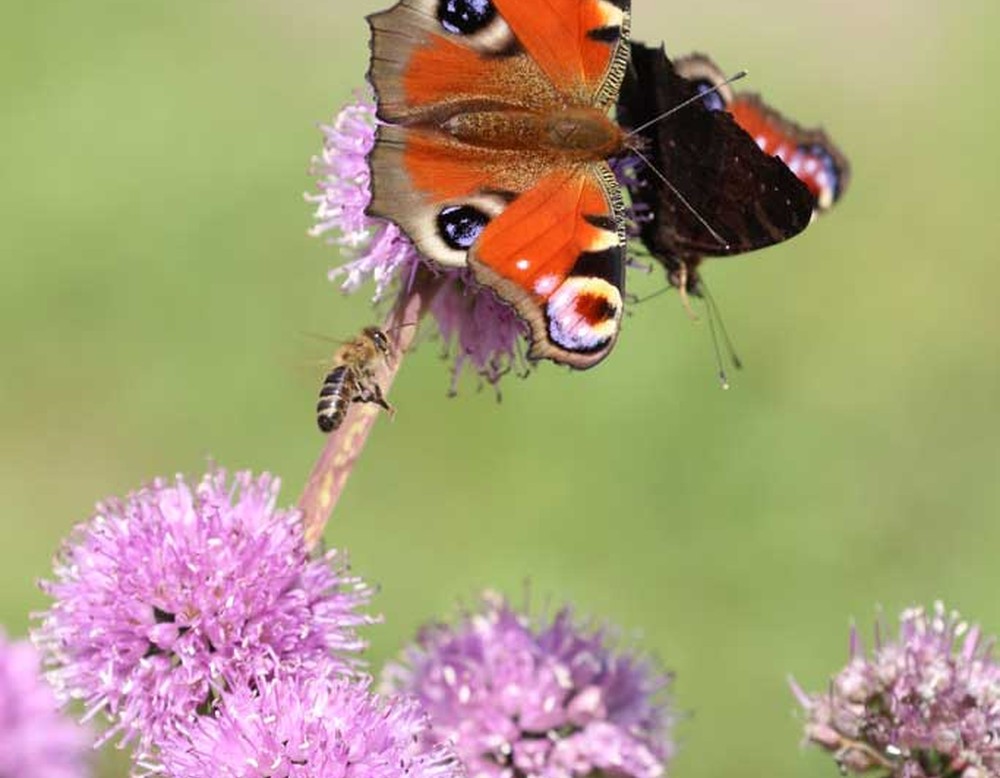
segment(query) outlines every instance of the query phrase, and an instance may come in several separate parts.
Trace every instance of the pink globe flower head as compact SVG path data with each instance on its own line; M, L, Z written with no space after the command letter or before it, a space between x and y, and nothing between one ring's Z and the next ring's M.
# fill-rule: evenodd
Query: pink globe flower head
M448 747L426 745L423 736L427 729L427 717L412 698L381 698L371 693L366 682L346 680L319 669L311 673L283 673L233 685L221 693L215 712L171 733L162 742L158 762L148 766L167 778L465 778L460 764Z
M519 345L527 334L527 328L505 303L500 302L492 292L477 286L468 270L451 272L454 277L442 286L430 303L430 310L437 323L442 340L454 350L454 362L450 392L454 395L464 365L468 363L483 380L495 386L504 375L519 364L525 365Z
M42 677L41 656L28 641L10 641L0 629L0 776L30 776L34 778L84 778L90 774L88 763L91 739L89 732L59 709L59 703L51 688Z
M607 630L587 628L574 623L569 609L560 610L551 620L536 623L512 610L504 600L487 595L479 612L467 614L453 625L429 625L399 661L386 667L384 678L386 688L416 696L430 714L433 738L453 744L472 778L580 778L594 774L647 778L661 776L674 750L671 735L673 716L663 697L670 679L648 662L626 653L616 653L609 647Z
M421 262L443 280L430 308L443 341L454 350L452 390L465 364L469 364L484 380L494 384L519 361L519 344L529 331L511 307L500 301L490 289L478 285L466 268L446 268L426 261L396 225L384 219L367 216L366 210L371 200L371 175L367 159L375 141L375 106L371 101L360 99L344 107L331 123L322 127L325 139L322 154L313 159L313 171L317 178L318 193L305 195L307 200L315 205L313 236L322 237L342 251L349 261L329 272L330 280L340 280L343 292L355 292L370 278L374 283L374 301L382 300L395 282L407 288Z
M239 473L230 481L222 471L212 471L192 488L179 476L174 482L158 481L122 499L103 502L89 521L78 526L56 561L54 580L42 584L54 601L33 635L51 668L49 676L61 697L84 700L88 718L103 710L112 723L102 742L119 733L124 743L137 738L141 757L165 731L210 709L219 678L255 677L279 667L334 663L341 673L353 674L361 667L357 653L365 646L356 629L375 620L360 610L369 603L371 589L348 572L343 554L332 550L319 560L308 557L299 512L275 509L279 482L270 476Z
M1000 775L1000 669L991 655L993 640L983 640L979 627L971 626L937 602L932 613L916 607L901 614L898 638L885 640L877 635L873 651L866 656L856 631L852 629L850 662L832 680L828 691L809 695L792 681L793 690L806 713L805 738L832 753L841 771L856 773L872 771L895 778L983 778Z

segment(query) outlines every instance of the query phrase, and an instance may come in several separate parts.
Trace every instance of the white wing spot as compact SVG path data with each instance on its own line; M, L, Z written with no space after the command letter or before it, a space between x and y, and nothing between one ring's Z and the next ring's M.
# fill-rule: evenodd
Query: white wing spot
M559 284L559 280L557 276L549 274L541 277L536 282L534 286L535 293L543 297L549 297Z
M518 270L522 271L526 271L530 266L530 260L523 258L516 260L515 266Z

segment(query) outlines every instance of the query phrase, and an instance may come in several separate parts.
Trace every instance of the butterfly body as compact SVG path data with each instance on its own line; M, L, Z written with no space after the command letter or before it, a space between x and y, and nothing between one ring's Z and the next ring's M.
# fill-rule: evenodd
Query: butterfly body
M440 125L441 130L460 142L487 149L521 151L529 151L540 157L550 156L550 164L557 165L575 162L598 162L623 151L625 147L624 134L618 126L608 118L606 113L586 106L573 106L561 110L545 112L517 111L470 111L453 116Z
M376 92L379 127L371 160L373 197L368 213L395 221L425 257L443 266L470 267L477 281L491 288L528 323L531 334L530 358L547 358L582 369L603 360L615 343L621 319L625 256L624 203L607 160L626 150L626 133L607 115L617 98L628 57L628 0L548 0L543 5L516 0L401 0L394 7L368 18L372 31L371 82Z

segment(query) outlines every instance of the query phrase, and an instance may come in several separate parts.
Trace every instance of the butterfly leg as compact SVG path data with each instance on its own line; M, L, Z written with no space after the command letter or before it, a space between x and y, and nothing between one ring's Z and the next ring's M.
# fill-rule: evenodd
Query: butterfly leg
M687 314L692 321L697 322L699 318L692 308L688 291L688 283L689 277L687 264L682 263L678 274L679 278L678 289L682 304Z

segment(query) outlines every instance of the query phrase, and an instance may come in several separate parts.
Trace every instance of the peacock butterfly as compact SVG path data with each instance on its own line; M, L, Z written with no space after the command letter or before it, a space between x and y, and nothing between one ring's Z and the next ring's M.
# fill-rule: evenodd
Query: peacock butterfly
M678 74L695 85L704 96L703 103L711 110L724 110L732 115L737 124L754 138L761 150L782 160L808 188L815 198L815 213L821 213L830 209L845 194L850 178L850 167L846 157L821 128L805 128L786 118L756 94L735 92L726 82L725 75L711 59L703 54L693 54L677 59L674 65Z
M630 63L619 98L618 117L624 125L637 127L700 93L703 99L642 131L651 161L668 175L673 188L654 178L644 166L636 166L629 189L639 218L640 238L651 254L665 266L670 283L692 294L699 294L697 267L704 257L733 255L761 248L792 238L807 226L815 213L828 209L845 191L849 175L848 161L821 130L805 130L787 120L754 95L735 94L720 71L705 55L694 55L671 62L662 49L632 43ZM724 239L723 244L698 220L692 209L703 215ZM677 197L681 191L689 203Z
M546 358L578 368L592 367L609 353L618 335L622 316L627 235L622 192L607 161L629 149L627 134L608 115L617 102L629 57L629 0L401 0L389 9L367 17L371 30L370 82L375 90L379 124L370 162L373 195L368 214L396 222L425 257L444 266L469 266L477 280L514 307L530 328L530 359Z

